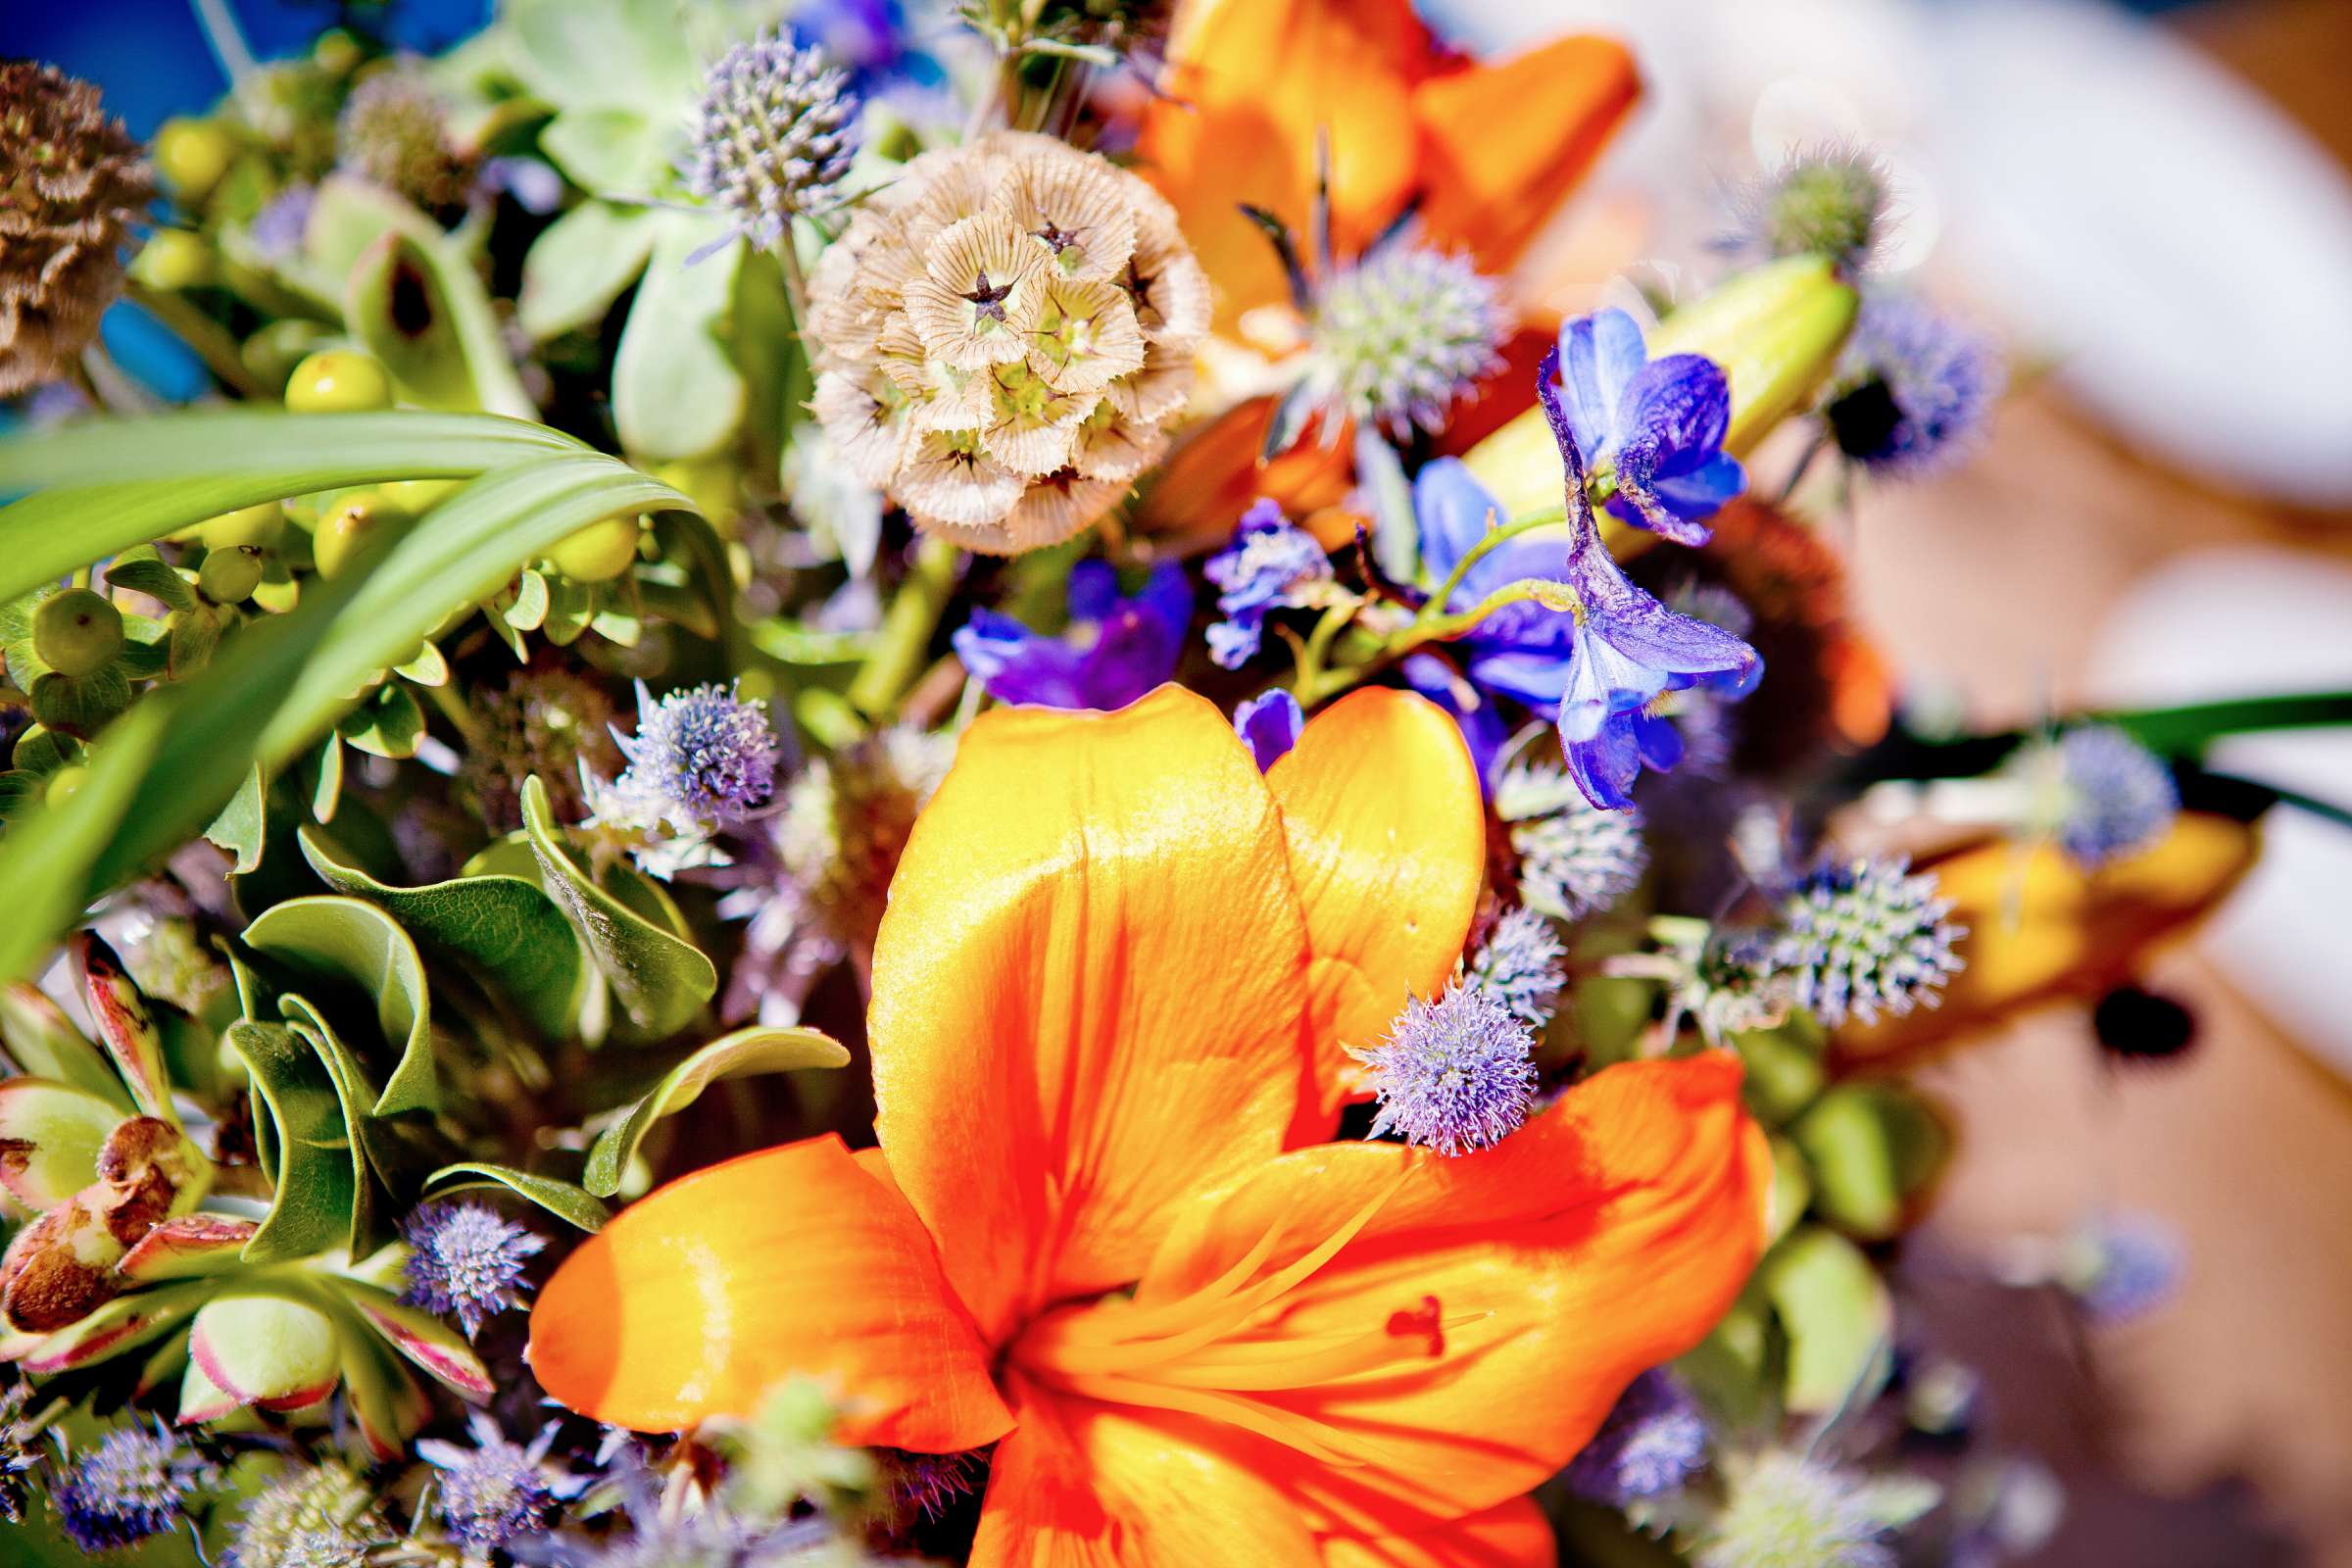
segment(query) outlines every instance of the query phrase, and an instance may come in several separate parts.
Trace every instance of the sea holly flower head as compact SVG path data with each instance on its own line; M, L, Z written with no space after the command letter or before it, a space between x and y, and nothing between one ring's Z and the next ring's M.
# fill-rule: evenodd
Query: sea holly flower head
M1560 331L1554 364L1542 374L1547 410L1555 396L1587 465L1613 464L1616 489L1607 505L1613 514L1687 545L1704 545L1710 534L1702 521L1746 488L1741 465L1723 451L1732 412L1728 380L1716 363L1693 353L1649 359L1641 327L1628 313L1612 308L1569 321Z
M1888 172L1879 159L1861 146L1837 142L1793 151L1742 203L1740 231L1732 245L1774 258L1826 255L1848 275L1867 267L1873 249L1888 228L1890 198Z
M708 685L672 692L655 701L641 681L638 686L639 719L635 736L613 735L629 763L612 787L617 795L638 805L647 815L685 834L703 835L747 817L766 803L773 790L779 748L760 702L740 700L732 688Z
M1518 907L1503 914L1468 965L1468 980L1491 993L1532 1029L1540 1029L1549 1022L1566 978L1563 965L1567 952L1548 920L1532 908Z
M2094 1323L2113 1325L2133 1321L2159 1309L2176 1296L2185 1268L2186 1249L2178 1231L2153 1216L2142 1214L2102 1215L2082 1225L2068 1244L2058 1278Z
M2107 724L2072 728L2053 742L2030 742L2008 768L2028 789L2027 827L2053 839L2076 863L2088 871L2150 846L2170 829L2180 808L2178 787L2168 765L2124 730Z
M1561 769L1545 766L1516 766L1506 771L1494 790L1494 807L1520 858L1520 894L1528 906L1560 919L1579 919L1607 910L1638 886L1648 865L1640 809L1609 810L1596 808Z
M1314 348L1311 386L1325 406L1325 439L1334 439L1340 419L1378 423L1401 440L1418 428L1434 432L1442 428L1448 409L1503 365L1497 350L1510 331L1498 284L1479 273L1469 259L1421 246L1397 243L1381 246L1329 279L1316 298L1309 329Z
M1633 1380L1596 1434L1565 1471L1566 1484L1581 1496L1619 1508L1675 1493L1707 1463L1711 1436L1699 1407L1671 1373L1653 1368Z
M1218 609L1223 618L1209 628L1207 636L1211 657L1222 668L1238 668L1256 653L1261 644L1265 617L1273 610L1313 604L1316 590L1332 578L1331 562L1313 537L1286 520L1277 502L1260 499L1244 513L1231 543L1205 563L1204 575L1219 590Z
M490 1316L522 1303L523 1273L529 1259L545 1247L545 1239L505 1219L485 1204L438 1202L421 1205L402 1225L402 1235L411 1250L405 1263L407 1287L402 1299L435 1313L457 1317L470 1338Z
M1910 873L1907 858L1868 857L1829 862L1801 879L1778 900L1783 931L1770 943L1767 963L1791 984L1793 1000L1831 1028L1842 1024L1849 1015L1874 1023L1883 1012L1902 1016L1922 1004L1933 1007L1944 983L1963 966L1954 947L1967 930L1946 920L1952 905L1938 896L1933 873Z
M778 30L730 47L710 69L694 125L693 155L682 171L692 194L728 212L740 233L761 249L780 244L792 216L826 211L839 202L838 187L849 172L858 101L848 90L848 78L817 46L803 47Z
M1380 1105L1368 1136L1396 1131L1409 1143L1451 1156L1491 1147L1518 1128L1531 1111L1536 1081L1533 1033L1502 993L1480 984L1450 986L1435 1003L1410 997L1384 1043L1351 1050Z
M1898 1558L1890 1538L1935 1505L1940 1494L1934 1485L1903 1478L1877 1479L1776 1448L1728 1466L1728 1499L1709 1521L1694 1560L1699 1568L1895 1568Z
M81 1551L94 1553L126 1547L175 1528L189 1495L207 1478L207 1466L174 1435L159 1428L122 1427L108 1433L95 1446L73 1461L52 1489L50 1499L61 1529Z
M422 1440L416 1445L417 1454L439 1472L435 1508L453 1540L469 1553L484 1557L549 1526L563 1501L576 1497L592 1484L593 1477L568 1473L547 1465L547 1456L558 1429L555 1423L546 1424L527 1446L510 1442L493 1419L478 1411L468 1414L470 1446L438 1440Z
M1948 470L1982 443L2005 382L2002 354L1991 335L1949 313L1908 294L1883 290L1866 294L1838 372L1841 386L1825 411L1831 431L1841 452L1874 473L1889 478L1919 479Z
M1114 569L1105 562L1085 561L1072 567L1068 585L1069 630L1062 636L1044 636L1002 613L981 610L952 639L956 651L975 679L997 701L1055 708L1113 710L1127 705L1174 675L1192 612L1192 592L1181 567L1172 562L1156 566L1137 596L1120 597Z

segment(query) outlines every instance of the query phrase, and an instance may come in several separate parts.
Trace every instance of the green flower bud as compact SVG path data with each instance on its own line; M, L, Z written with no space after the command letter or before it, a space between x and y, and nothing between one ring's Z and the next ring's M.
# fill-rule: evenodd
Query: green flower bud
M1726 370L1733 408L1724 450L1744 459L1784 418L1806 408L1834 371L1860 308L1859 292L1838 276L1833 260L1818 254L1788 257L1736 275L1711 293L1670 315L1649 339L1652 358L1678 353L1702 354Z
M206 598L218 604L232 604L245 601L260 583L264 572L262 552L251 545L209 551L199 568L199 589Z
M187 203L200 202L218 185L232 164L238 150L236 137L228 127L213 120L174 118L161 127L153 143L151 157L157 172L174 196Z
M285 515L281 502L271 501L241 509L210 519L199 525L197 535L208 551L223 551L246 547L265 549L274 545L282 534L285 524Z
M326 350L312 354L295 367L285 391L285 406L292 412L361 412L391 408L393 397L389 374L382 363L369 355L352 350Z
M133 279L159 291L174 292L214 283L218 275L218 260L212 248L198 235L181 229L158 228L134 260L130 269Z
M270 322L246 338L239 351L239 359L255 378L267 386L284 389L296 366L319 347L320 343L332 334L320 323L308 319L288 318Z
M635 562L640 528L639 519L632 516L619 516L589 525L559 542L549 551L547 560L561 574L577 582L594 583L615 579Z
M34 649L41 661L61 674L77 677L93 674L111 664L125 644L122 614L106 597L86 588L73 588L52 596L40 603L33 616Z

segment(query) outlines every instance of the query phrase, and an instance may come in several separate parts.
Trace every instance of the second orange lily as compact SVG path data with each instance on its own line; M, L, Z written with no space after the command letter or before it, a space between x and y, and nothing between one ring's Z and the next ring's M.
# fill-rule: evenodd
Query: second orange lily
M1480 885L1484 842L1478 785L1451 720L1411 695L1364 691L1326 711L1264 778L1222 715L1196 695L1168 687L1114 714L1004 710L978 719L907 847L876 947L870 1036L883 1149L854 1154L828 1137L739 1158L662 1188L584 1245L547 1286L532 1316L531 1363L553 1396L596 1418L653 1431L749 1409L779 1379L816 1376L843 1397L842 1440L938 1453L998 1444L971 1560L975 1565L1549 1564L1550 1534L1525 1494L1583 1446L1630 1379L1703 1337L1744 1284L1762 1243L1770 1160L1726 1055L1614 1067L1578 1086L1494 1149L1453 1160L1395 1144L1334 1144L1342 1046L1376 1034L1410 992L1434 995L1459 956Z

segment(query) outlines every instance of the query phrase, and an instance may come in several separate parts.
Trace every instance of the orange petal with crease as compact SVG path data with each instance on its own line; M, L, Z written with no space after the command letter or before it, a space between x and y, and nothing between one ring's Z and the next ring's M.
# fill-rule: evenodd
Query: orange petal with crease
M1523 1496L1418 1536L1368 1538L1338 1536L1324 1539L1323 1568L1553 1568L1558 1561L1558 1545L1551 1525L1531 1497Z
M951 1452L982 1446L1009 1430L1012 1418L992 1384L985 1348L943 1278L929 1238L899 1195L861 1170L837 1137L827 1136L733 1159L669 1183L631 1206L573 1252L542 1291L532 1312L528 1359L542 1386L561 1403L593 1418L643 1431L677 1430L712 1415L748 1413L776 1382L795 1376L816 1378L847 1400L837 1435L845 1443Z

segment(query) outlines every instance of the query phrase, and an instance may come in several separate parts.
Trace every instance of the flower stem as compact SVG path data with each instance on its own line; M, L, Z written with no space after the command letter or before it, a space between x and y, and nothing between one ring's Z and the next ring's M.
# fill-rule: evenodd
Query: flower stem
M1414 619L1417 625L1440 617L1471 568L1501 544L1534 531L1567 522L1565 508L1553 508L1537 513L1509 524L1493 527L1462 555L1445 580L1422 608Z
M959 552L945 541L927 538L920 544L910 569L890 604L872 650L848 691L849 703L870 717L884 718L894 711L905 691L920 671L938 622L954 590Z
M798 252L797 237L789 221L775 251L781 270L794 329L807 349L810 342L808 284Z

